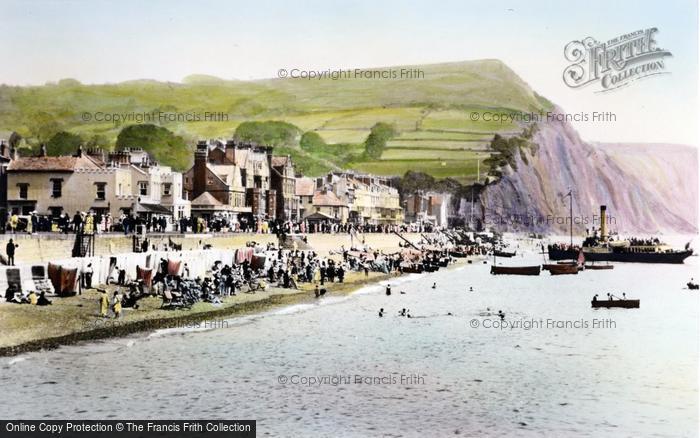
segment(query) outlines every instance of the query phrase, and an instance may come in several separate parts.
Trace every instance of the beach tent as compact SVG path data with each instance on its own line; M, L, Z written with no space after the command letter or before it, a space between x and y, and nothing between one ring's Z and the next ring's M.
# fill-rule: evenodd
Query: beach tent
M181 261L179 261L168 259L167 266L167 273L168 275L172 275L174 276L179 275L181 265Z
M48 266L48 276L55 291L60 296L66 296L75 295L77 291L78 275L78 268L67 268L60 265L49 263Z
M145 287L150 290L152 286L152 277L153 269L144 269L137 265L136 268L136 278L143 281Z

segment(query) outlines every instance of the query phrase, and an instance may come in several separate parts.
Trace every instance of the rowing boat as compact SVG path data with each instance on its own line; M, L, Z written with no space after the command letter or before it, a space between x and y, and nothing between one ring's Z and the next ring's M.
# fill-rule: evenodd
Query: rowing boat
M587 264L589 265L585 265L585 269L590 270L604 270L613 269L615 265L608 265L610 264L605 265Z
M577 265L567 264L556 264L554 265L550 264L548 265L543 265L543 269L549 271L551 275L559 275L574 274L578 274L579 268Z
M496 275L540 275L540 265L532 266L521 266L517 267L513 266L499 266L491 265L491 274Z
M620 299L622 300L595 300L591 301L592 307L595 308L602 308L600 307L609 308L615 307L622 308L640 308L640 300Z

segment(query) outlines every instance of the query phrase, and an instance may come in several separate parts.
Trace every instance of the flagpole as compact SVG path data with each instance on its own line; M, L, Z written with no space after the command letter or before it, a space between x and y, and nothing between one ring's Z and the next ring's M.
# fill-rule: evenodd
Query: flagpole
M570 247L573 248L573 222L572 218L573 214L573 200L571 188L568 195L570 198Z

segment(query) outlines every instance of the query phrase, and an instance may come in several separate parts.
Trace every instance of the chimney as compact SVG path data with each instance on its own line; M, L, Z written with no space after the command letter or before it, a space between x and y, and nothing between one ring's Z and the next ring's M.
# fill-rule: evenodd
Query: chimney
M316 178L316 189L321 189L323 186L323 178Z
M272 163L273 147L269 146L268 145L265 149L266 151L268 167L270 174L272 173Z
M78 157L82 157L83 151L83 149L82 145L79 145L77 152L75 156Z
M226 142L224 150L225 151L225 155L230 162L234 165L236 165L236 143L234 139L231 139Z
M87 151L87 155L99 161L104 162L105 162L105 154L103 150L104 149L97 147L99 148L88 148Z
M606 223L606 206L601 204L600 209L600 216L601 224L600 228L601 232L601 239L603 239L607 237Z
M208 147L206 141L199 141L196 148L193 172L193 182L192 199L194 199L206 191L207 173Z
M39 158L40 157L46 157L47 155L47 149L45 144L43 142L40 146Z

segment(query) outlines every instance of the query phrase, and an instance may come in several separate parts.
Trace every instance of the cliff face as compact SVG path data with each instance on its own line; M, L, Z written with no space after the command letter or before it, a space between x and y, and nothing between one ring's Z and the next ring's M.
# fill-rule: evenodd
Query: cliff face
M698 233L698 182L697 149L688 146L657 144L595 144L584 142L570 124L563 122L542 122L532 140L539 146L534 153L525 152L525 160L517 153L514 167L506 166L502 179L486 186L480 197L480 207L485 226L507 231L543 231L569 233L569 198L562 198L572 189L574 230L578 232L600 227L599 205L608 205L608 229L622 233Z

